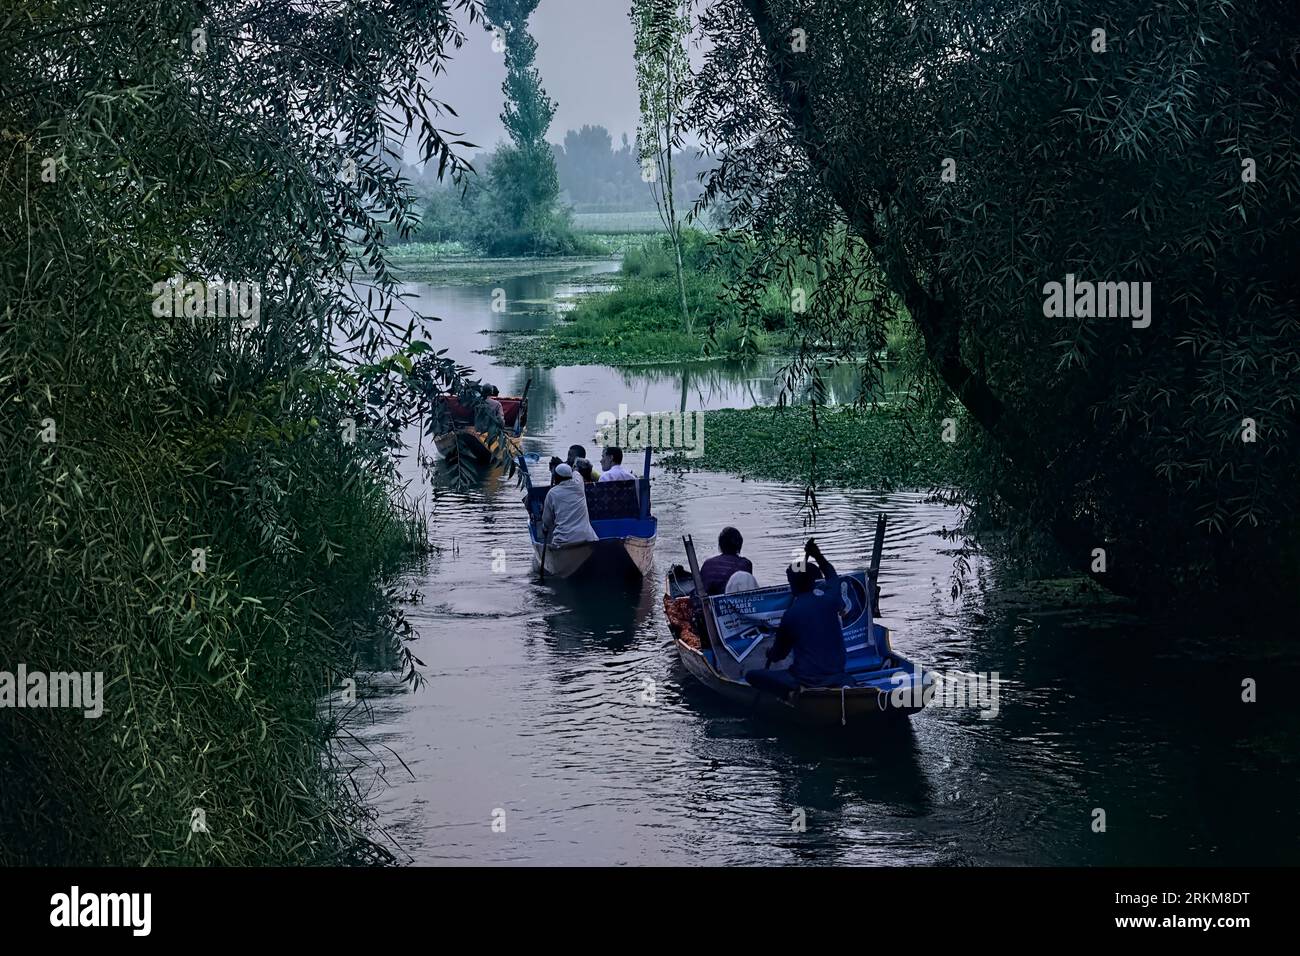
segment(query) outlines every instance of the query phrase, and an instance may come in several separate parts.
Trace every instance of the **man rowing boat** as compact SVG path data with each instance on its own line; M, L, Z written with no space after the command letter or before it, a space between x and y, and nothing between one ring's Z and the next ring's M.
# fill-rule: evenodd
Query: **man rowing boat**
M800 687L838 686L845 681L846 653L840 618L843 602L839 577L834 568L821 552L814 539L809 538L805 546L804 557L788 566L787 573L793 596L791 604L782 617L772 648L767 652L767 669L749 671L745 678L751 685L783 695ZM794 658L789 668L784 670L771 669L773 664L785 659L793 652Z
M495 422L498 427L504 429L505 424L504 410L502 404L498 399L499 389L491 384L485 384L481 386L482 404L477 408L475 425L482 431L488 431L490 422Z

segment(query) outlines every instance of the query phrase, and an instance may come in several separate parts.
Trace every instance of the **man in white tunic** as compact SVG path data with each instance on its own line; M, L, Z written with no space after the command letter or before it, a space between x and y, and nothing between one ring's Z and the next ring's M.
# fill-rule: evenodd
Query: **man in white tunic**
M557 483L551 487L545 498L542 519L543 540L551 547L556 548L571 544L599 540L589 520L585 490L583 482L573 480L573 472L568 464L559 464L554 472Z

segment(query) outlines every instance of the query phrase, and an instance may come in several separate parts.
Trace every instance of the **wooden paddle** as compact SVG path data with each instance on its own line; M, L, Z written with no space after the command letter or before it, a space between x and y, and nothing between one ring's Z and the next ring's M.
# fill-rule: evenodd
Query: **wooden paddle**
M517 437L521 436L527 420L527 409L528 411L527 399L528 393L531 386L531 377L526 380L525 388L522 393L519 410L516 415L515 436Z
M549 535L545 535L543 545L541 556L540 579L541 581L545 581L545 562L547 555L549 544Z
M872 589L871 598L873 617L878 610L878 603L880 591L877 581L882 554L886 524L886 517L884 513L880 513L877 517L872 555L868 576Z
M696 552L691 535L685 535L683 540L696 593L699 599L706 626L706 635L715 654L723 653L724 649L707 597L700 572Z

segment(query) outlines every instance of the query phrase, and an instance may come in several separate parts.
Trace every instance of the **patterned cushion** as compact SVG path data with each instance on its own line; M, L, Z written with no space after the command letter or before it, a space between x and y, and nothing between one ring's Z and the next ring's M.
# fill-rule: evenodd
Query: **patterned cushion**
M589 520L596 520L622 518L637 518L640 514L640 508L636 481L605 481L585 484Z

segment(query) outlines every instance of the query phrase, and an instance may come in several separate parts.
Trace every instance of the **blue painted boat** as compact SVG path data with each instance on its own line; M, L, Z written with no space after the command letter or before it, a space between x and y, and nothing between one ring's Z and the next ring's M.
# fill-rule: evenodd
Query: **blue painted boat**
M526 490L523 502L528 515L530 540L533 548L533 568L544 578L640 577L648 573L652 563L657 531L657 520L651 513L650 478L651 449L646 448L643 476L635 481L594 482L585 485L589 519L599 540L553 548L543 540L541 530L542 510L549 487L533 487L525 462L519 462Z
M884 520L877 527L877 547L871 571L840 574L844 597L845 673L834 687L804 687L784 695L748 684L746 672L765 667L766 652L775 640L775 625L792 599L787 585L695 599L699 580L694 548L688 536L685 540L691 570L676 564L667 572L663 602L681 662L698 681L726 699L754 711L811 725L846 725L878 722L881 718L910 716L921 710L934 678L893 649L891 632L873 619L878 591L875 586Z

